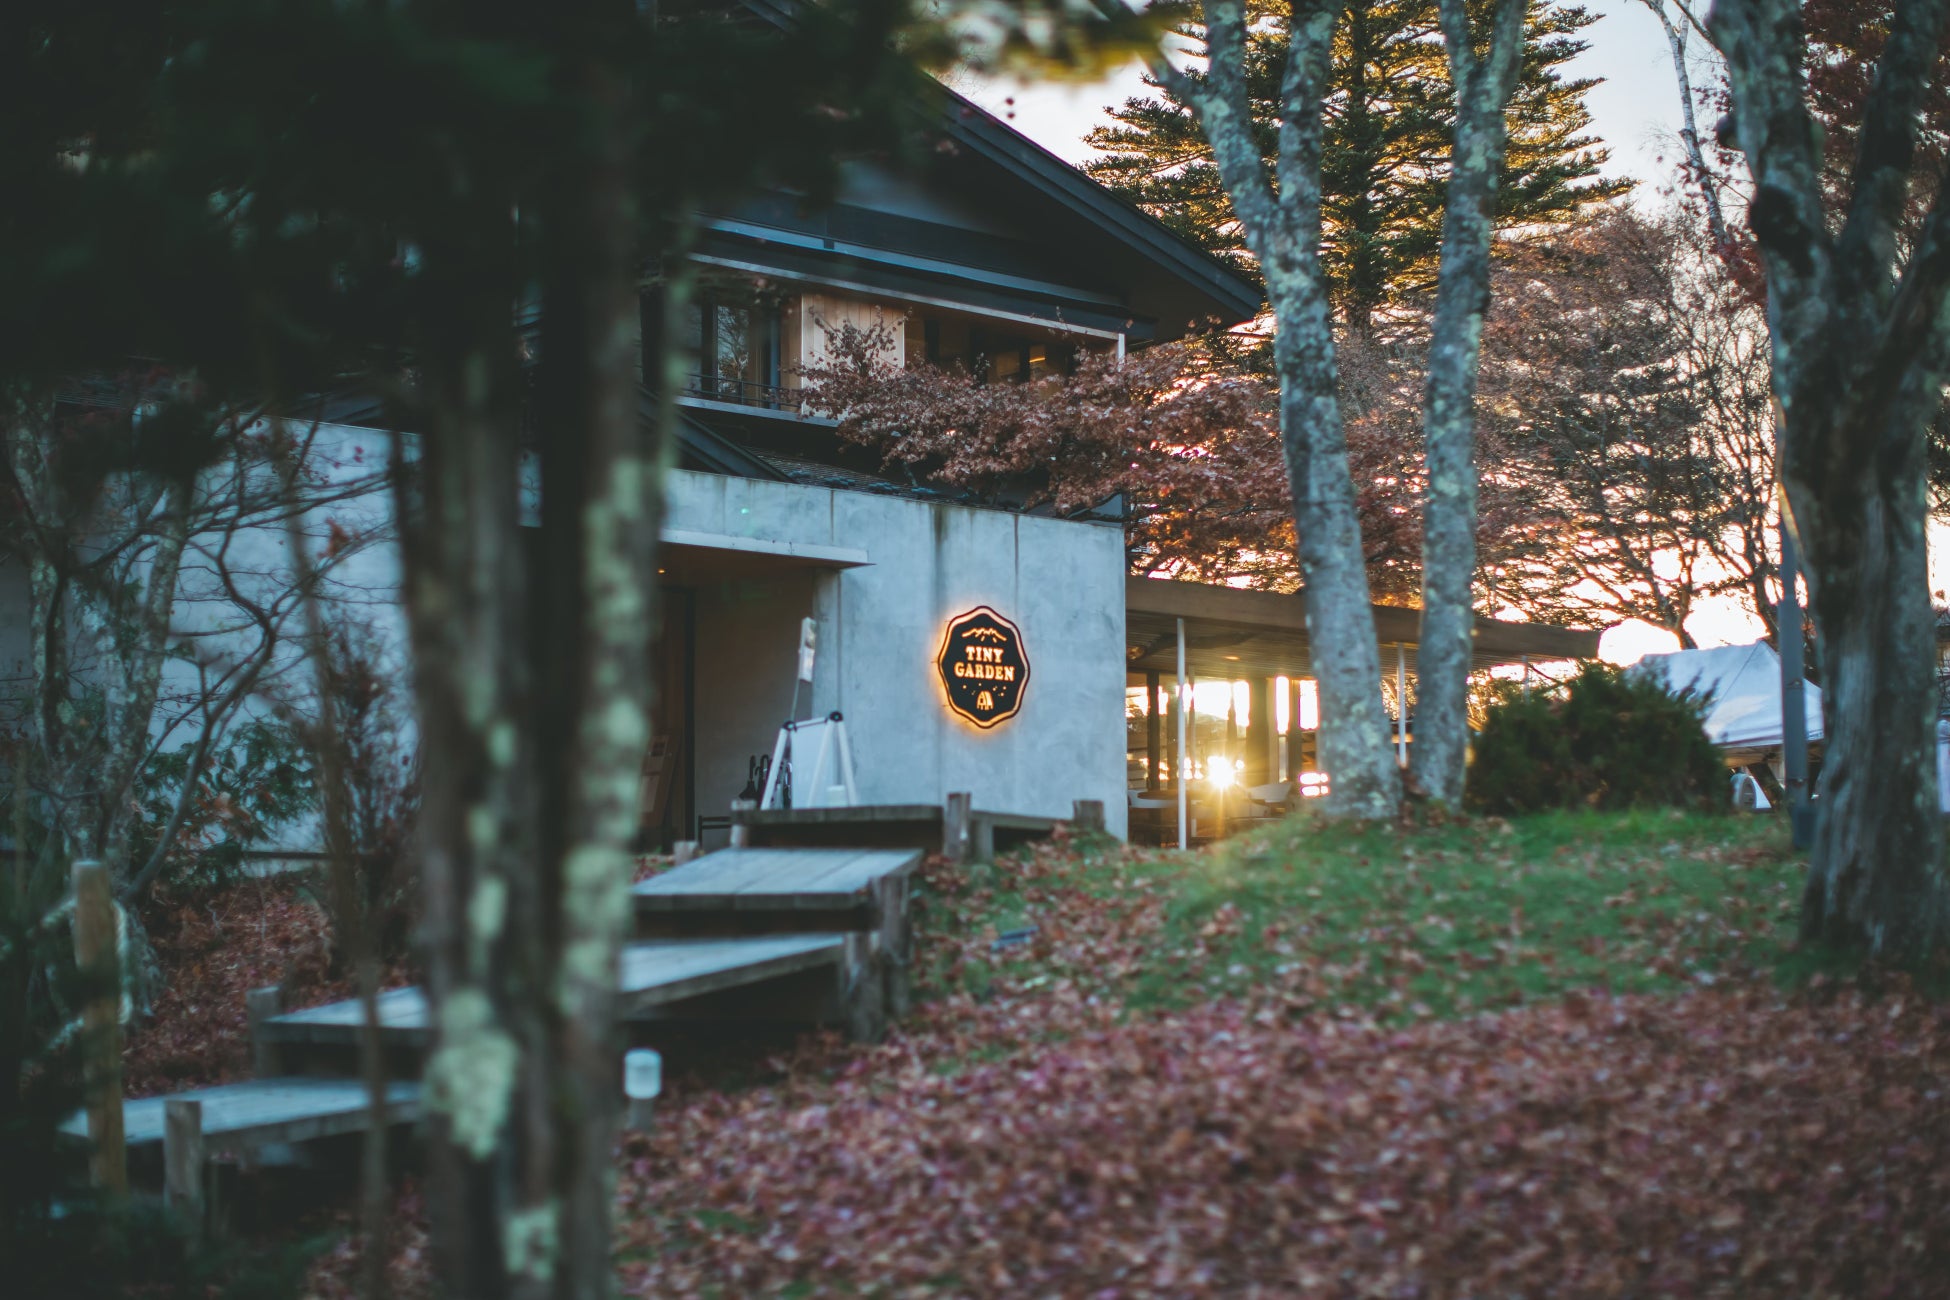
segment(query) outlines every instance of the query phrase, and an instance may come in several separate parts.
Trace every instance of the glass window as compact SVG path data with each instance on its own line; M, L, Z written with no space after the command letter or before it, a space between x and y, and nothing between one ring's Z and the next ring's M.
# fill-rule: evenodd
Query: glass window
M747 296L719 291L704 291L690 305L687 321L687 342L697 364L688 389L695 395L744 404L774 406L779 404L780 316L776 305Z

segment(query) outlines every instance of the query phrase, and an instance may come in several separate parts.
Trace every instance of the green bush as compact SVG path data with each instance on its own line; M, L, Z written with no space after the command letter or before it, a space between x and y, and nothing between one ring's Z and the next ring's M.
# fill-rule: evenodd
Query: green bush
M1603 809L1666 806L1712 811L1730 807L1728 769L1704 732L1703 719L1709 700L1690 693L1674 693L1659 679L1592 662L1563 684L1526 693L1514 684L1500 684L1474 745L1467 785L1467 803L1481 811L1502 815L1588 806Z

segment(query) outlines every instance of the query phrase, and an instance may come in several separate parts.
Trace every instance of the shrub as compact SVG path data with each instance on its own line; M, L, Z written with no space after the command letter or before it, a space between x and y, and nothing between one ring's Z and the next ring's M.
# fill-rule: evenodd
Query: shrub
M1526 693L1515 684L1500 685L1475 742L1466 800L1479 811L1503 815L1577 806L1610 809L1659 805L1714 811L1728 807L1728 770L1703 728L1707 698L1687 692L1675 694L1659 679L1592 663L1558 686Z

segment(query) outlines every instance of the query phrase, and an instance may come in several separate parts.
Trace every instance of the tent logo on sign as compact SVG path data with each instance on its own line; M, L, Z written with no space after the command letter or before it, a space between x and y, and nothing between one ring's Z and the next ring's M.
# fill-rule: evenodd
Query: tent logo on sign
M991 728L1019 712L1030 672L1020 628L989 607L982 605L949 621L936 663L950 708L961 717L979 727Z

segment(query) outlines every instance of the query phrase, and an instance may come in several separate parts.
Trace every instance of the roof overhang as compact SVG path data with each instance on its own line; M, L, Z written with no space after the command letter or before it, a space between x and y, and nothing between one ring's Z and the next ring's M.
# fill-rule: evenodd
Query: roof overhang
M1275 593L1199 583L1132 577L1126 583L1127 670L1175 675L1178 619L1185 620L1188 676L1205 678L1309 677L1313 672L1304 593ZM1473 633L1473 665L1479 668L1520 662L1594 658L1602 632L1478 618ZM1419 610L1379 605L1372 607L1378 641L1385 649L1383 671L1393 669L1397 649L1412 670L1420 634Z

